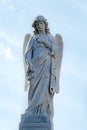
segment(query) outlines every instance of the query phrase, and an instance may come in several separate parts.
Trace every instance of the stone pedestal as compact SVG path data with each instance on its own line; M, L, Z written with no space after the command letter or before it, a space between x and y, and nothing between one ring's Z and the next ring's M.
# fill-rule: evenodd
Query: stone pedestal
M48 116L40 115L42 114L36 115L32 115L24 114L22 115L21 116L21 121L19 125L19 130L53 130L53 126L52 119Z
M20 123L19 126L19 130L50 130L50 126L49 123Z

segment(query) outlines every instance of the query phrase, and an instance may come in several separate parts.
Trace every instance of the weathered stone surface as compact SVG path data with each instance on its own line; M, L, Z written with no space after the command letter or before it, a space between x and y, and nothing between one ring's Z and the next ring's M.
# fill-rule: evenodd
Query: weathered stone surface
M28 107L25 113L21 115L21 117L20 130L53 130L53 115L54 111L53 106L53 100L54 94L59 92L59 81L60 69L63 51L63 44L62 37L58 34L56 34L55 39L52 35L49 30L48 25L47 19L40 15L41 16L37 16L32 25L34 29L34 35L32 36L29 34L28 33L25 37L23 51L24 60L25 74L25 91L28 90Z
M50 126L49 123L20 123L19 126L19 130L50 130Z

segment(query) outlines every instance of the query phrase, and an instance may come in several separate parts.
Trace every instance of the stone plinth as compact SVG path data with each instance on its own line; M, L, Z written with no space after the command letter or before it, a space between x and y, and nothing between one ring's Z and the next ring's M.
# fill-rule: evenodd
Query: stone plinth
M26 114L22 114L21 117L21 121L19 125L19 130L53 130L53 125L52 118L48 115L36 114L38 115L28 115L28 113L24 113Z
M19 130L50 130L50 124L48 123L20 123L19 126Z

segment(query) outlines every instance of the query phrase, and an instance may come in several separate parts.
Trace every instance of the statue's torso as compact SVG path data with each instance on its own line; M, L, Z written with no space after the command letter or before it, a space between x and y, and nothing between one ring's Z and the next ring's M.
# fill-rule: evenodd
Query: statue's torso
M32 50L32 59L33 61L39 59L39 58L43 58L47 56L50 52L49 48L48 48L43 44L45 43L39 43L35 38L33 44L32 48L33 52Z

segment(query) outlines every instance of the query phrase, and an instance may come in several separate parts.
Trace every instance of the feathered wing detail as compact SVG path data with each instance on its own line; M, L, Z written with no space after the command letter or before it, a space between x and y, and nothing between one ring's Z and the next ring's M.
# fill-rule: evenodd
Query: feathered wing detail
M56 75L57 87L57 94L59 91L59 82L60 72L62 59L63 53L63 43L62 36L60 34L56 34L55 36L55 40L56 46L57 47L56 50L55 62L56 68L56 72L55 70Z
M29 81L26 77L26 72L27 74L28 67L25 61L25 53L27 52L28 48L28 43L31 36L30 34L26 34L24 39L23 48L23 58L24 64L25 76L25 84L24 91L27 91L29 88Z

